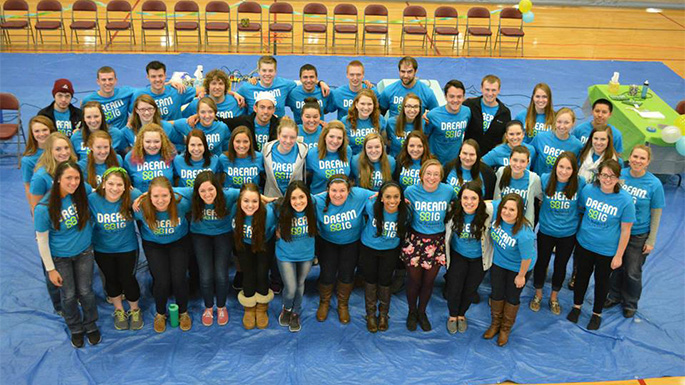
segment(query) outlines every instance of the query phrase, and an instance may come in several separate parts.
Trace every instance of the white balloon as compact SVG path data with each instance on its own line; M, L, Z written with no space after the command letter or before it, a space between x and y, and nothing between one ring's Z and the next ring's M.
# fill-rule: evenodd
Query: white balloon
M681 132L679 128L674 126L666 126L662 131L662 138L664 142L671 144L676 142L682 137Z

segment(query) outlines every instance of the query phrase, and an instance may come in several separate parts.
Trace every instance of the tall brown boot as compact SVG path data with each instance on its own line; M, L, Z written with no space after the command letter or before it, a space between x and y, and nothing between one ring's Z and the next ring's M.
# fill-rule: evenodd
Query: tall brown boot
M319 284L318 289L320 296L320 300L316 315L316 319L320 322L326 321L330 306L333 289L333 284L329 285Z
M349 301L350 295L354 285L353 283L343 283L338 280L337 287L337 308L339 317L339 321L343 324L347 324L350 322L349 307Z
M372 333L376 333L378 330L378 321L376 315L377 291L377 285L375 284L365 283L365 304L366 312L367 330Z
M498 345L503 346L507 344L510 332L515 322L520 305L512 305L508 303L505 303L504 307L502 323L498 339Z
M245 297L244 292L241 290L238 294L238 300L241 305L243 305L244 309L243 325L245 329L250 330L255 328L256 324L256 305L257 305L255 296L249 297Z
M264 329L268 327L269 316L268 313L269 303L273 299L274 295L273 291L269 288L266 296L258 293L255 294L256 300L256 325L258 329Z
M500 332L501 325L504 306L504 300L496 301L491 299L491 324L482 337L486 339L491 339Z
M382 332L388 330L389 326L389 315L388 317L390 302L391 294L391 290L389 286L378 286L379 310L379 317L378 330Z

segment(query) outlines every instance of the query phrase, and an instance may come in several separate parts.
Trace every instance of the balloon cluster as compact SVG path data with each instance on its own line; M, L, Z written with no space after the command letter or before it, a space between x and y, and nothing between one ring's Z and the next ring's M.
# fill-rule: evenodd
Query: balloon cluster
M680 155L685 156L685 136L682 135L685 131L685 115L681 115L674 120L674 125L665 127L662 131L662 137L663 141L670 144L674 143L677 151Z
M534 21L534 15L532 11L531 12L532 7L532 3L531 0L520 0L518 7L519 10L522 14L522 18L524 23L530 23Z

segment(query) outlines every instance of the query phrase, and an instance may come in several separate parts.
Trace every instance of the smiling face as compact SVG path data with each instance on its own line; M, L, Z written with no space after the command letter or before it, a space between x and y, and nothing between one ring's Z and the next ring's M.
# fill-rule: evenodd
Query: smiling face
M271 86L276 75L276 64L270 63L271 64L261 63L258 70L261 85L267 88Z
M160 68L161 69L152 69L148 70L147 77L150 83L152 91L156 93L161 93L164 89L165 85L164 84L166 80L166 75L165 70Z
M407 146L407 151L412 160L416 161L422 157L424 153L424 149L423 142L419 138L413 137L408 139Z
M334 182L329 185L328 192L330 199L331 203L336 206L340 206L340 205L344 204L349 194L349 189L347 184L343 182Z
M405 97L403 112L406 118L406 122L413 122L415 118L419 115L421 108L420 100L416 98L412 97Z
M246 216L252 216L259 208L260 202L260 198L259 193L252 191L244 191L240 199L240 206L242 210Z
M424 189L430 192L434 191L438 186L442 178L442 174L441 167L437 165L431 165L426 168L421 178Z
M111 202L115 202L119 200L124 192L125 186L124 180L117 174L113 173L108 176L104 183L105 198Z
M326 148L328 152L335 152L339 150L343 142L344 134L342 130L336 128L334 129L330 129L325 138Z
M311 108L305 108L302 113L302 126L304 130L308 133L312 133L316 131L319 126L321 117L319 109Z
M70 93L62 92L57 92L54 96L55 104L55 108L59 111L66 111L72 99L72 95Z
M374 106L373 99L367 96L360 96L355 104L358 114L359 119L368 119L374 110Z
M594 122L596 126L605 126L611 116L611 112L608 105L599 103L601 104L596 104L592 111Z
M615 187L618 182L618 178L619 176L614 173L609 167L603 167L598 175L602 191L607 192L613 192Z
M564 138L568 136L573 126L574 120L571 115L566 113L561 113L556 118L556 133L558 137Z
M221 100L225 96L226 86L222 80L218 78L214 78L209 84L209 95L215 100Z
M547 106L549 101L549 97L546 92L542 89L538 88L535 92L533 96L533 102L535 106L536 112L537 113L544 113L544 111Z
M483 100L486 105L493 106L497 103L497 98L499 94L500 90L500 86L499 82L490 83L489 81L484 81L481 86L481 91L483 96Z
M165 212L168 208L171 201L171 193L166 187L160 186L152 186L149 193L151 203L157 211L161 212Z
M198 193L200 197L206 205L214 204L217 194L217 190L213 184L209 181L205 181L200 185L198 189Z
M556 170L556 174L558 182L564 183L568 182L573 173L573 168L569 159L565 158L561 158L558 162Z
M416 71L411 64L404 63L400 65L399 72L399 76L402 83L405 87L411 87L415 81Z
M146 154L151 156L156 155L160 152L162 146L162 142L160 133L156 132L146 132L143 137L143 148Z
M286 154L291 151L297 139L297 133L295 129L291 127L282 127L278 135L279 146L278 149L282 154Z
M53 142L52 153L53 157L56 162L59 163L69 160L71 153L71 149L68 142L63 139L58 139Z
M301 213L306 209L307 205L307 197L305 193L301 189L297 188L292 191L290 198L290 204L294 211Z
M384 206L384 210L388 213L393 213L397 212L400 203L401 195L400 189L395 186L389 186L383 190L383 192L380 198Z
M262 100L254 104L254 110L256 113L256 119L259 124L263 126L269 123L275 111L275 105L270 101L266 100Z
M528 166L529 158L526 154L516 152L512 152L510 159L510 164L512 171L513 175L522 175L527 167Z
M641 174L646 171L651 161L649 153L643 149L635 148L631 153L629 160L629 164L632 171L637 174Z
M73 194L79 186L80 182L80 173L75 169L70 167L65 169L61 176L59 180L60 186L60 192L62 196L66 196L68 194Z
M349 84L350 89L356 90L362 87L362 83L364 76L364 71L363 67L359 66L349 66L347 69L347 77Z
M198 113L200 120L200 124L205 127L211 127L214 122L216 115L216 111L212 107L205 103L200 102L198 105Z
M50 128L47 126L39 122L34 122L31 128L31 132L39 148L42 148L50 134Z
M236 135L233 141L233 147L238 157L242 158L246 157L249 153L250 145L251 141L247 134L241 133Z
M508 127L505 134L505 138L508 145L512 148L521 144L524 138L523 126L517 124Z
M138 115L142 125L149 124L153 120L156 109L156 105L152 105L148 103L140 101L136 107L136 112Z
M96 138L93 142L91 149L94 159L97 164L101 164L105 162L110 153L111 146L110 141L104 138Z
M461 162L462 168L469 170L472 168L476 161L477 156L476 149L472 146L468 144L463 144L460 151L459 156Z
M365 151L368 158L371 162L378 162L383 154L383 149L382 144L380 139L376 138L367 141L365 145Z
M501 217L504 222L508 224L512 224L516 223L516 219L518 214L518 210L516 201L512 200L508 200L503 204L501 212Z
M109 96L113 94L115 88L117 83L117 79L115 73L111 72L112 73L98 73L96 81L100 89L101 96Z
M102 122L103 118L99 108L95 107L88 107L83 110L83 116L85 121L88 128L91 132L100 129Z
M300 80L302 84L303 88L306 92L312 92L315 88L318 82L316 71L312 70L304 70L300 76Z
M599 155L604 153L607 148L608 144L608 131L596 131L592 137L592 146L595 153Z
M447 110L451 113L455 113L459 112L461 106L464 100L464 90L456 87L450 87L447 91L446 95L445 95L447 103L446 106Z
M468 189L462 189L461 204L464 211L468 214L474 214L478 206L479 202L479 197L477 193Z
M191 136L188 142L188 151L191 156L192 160L197 161L202 160L205 150L204 146L201 139L196 136Z

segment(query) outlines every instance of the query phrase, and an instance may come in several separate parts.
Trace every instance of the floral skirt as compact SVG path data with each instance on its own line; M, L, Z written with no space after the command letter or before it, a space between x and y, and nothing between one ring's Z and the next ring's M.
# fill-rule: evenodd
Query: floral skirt
M445 233L429 234L423 234L410 230L406 236L400 256L401 260L409 267L420 267L429 270L436 264L444 266L446 264L445 243Z

